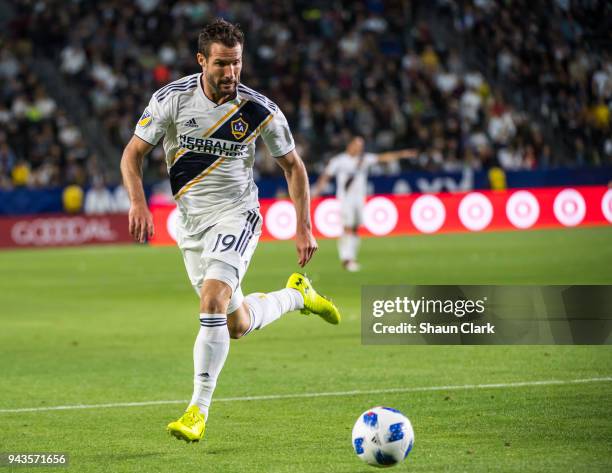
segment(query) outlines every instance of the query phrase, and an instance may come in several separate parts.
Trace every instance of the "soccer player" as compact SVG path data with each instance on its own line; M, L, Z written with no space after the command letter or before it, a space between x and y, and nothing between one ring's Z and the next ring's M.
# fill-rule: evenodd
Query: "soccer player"
M313 197L319 196L332 177L336 176L336 195L341 205L341 213L343 228L343 233L338 242L339 257L344 268L351 272L360 271L360 266L357 259L359 244L358 229L362 222L362 217L367 191L367 179L369 168L376 163L388 162L417 157L417 151L410 149L375 154L364 152L364 139L359 136L353 136L349 142L345 151L332 158L317 181L313 189Z
M300 310L304 313L315 313L331 324L338 324L341 316L334 304L318 294L304 275L293 272L284 289L265 294L259 293L243 296L240 285L256 247L261 231L262 222L253 172L255 141L260 136L284 172L297 215L296 244L299 266L304 267L318 248L311 230L308 179L304 164L296 152L291 132L282 111L266 97L240 83L244 37L239 27L218 18L202 30L199 36L197 60L203 71L175 81L155 92L136 126L134 134L124 151L121 163L122 175L130 197L129 230L139 243L153 235L153 221L146 203L142 182L142 165L144 157L162 138L172 190L180 213L178 225L178 242L190 281L200 298L199 330L194 345L194 394L183 416L166 427L170 434L182 440L197 441L203 437L212 395L229 350L230 338L240 338L271 323L287 312Z

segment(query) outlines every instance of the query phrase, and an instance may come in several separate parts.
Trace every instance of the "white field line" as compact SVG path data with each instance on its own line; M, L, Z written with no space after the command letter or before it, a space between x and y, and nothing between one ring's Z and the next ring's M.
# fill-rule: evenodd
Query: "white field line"
M468 390L510 388L540 386L567 385L591 383L612 382L612 377L593 378L566 380L546 380L502 383L484 384L473 384L438 386L411 387L347 391L281 394L220 398L214 399L214 403L223 402L256 401L327 397L340 397L354 395L423 392L459 390ZM13 413L87 409L100 409L124 407L133 407L178 404L183 404L189 402L186 400L158 400L158 401L124 402L101 404L84 404L40 407L0 409L0 413Z

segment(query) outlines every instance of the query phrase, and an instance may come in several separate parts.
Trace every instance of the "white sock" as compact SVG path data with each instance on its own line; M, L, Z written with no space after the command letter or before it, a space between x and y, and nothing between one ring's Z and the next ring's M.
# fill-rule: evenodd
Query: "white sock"
M340 236L338 242L338 246L339 256L341 261L347 261L352 259L351 253L350 242L350 236L352 236L348 234L344 234Z
M201 326L194 345L193 355L194 361L194 389L192 398L189 405L197 405L206 419L218 376L222 369L228 354L230 341L227 325L227 319L225 314L213 314L201 313L200 318Z
M360 244L360 239L358 235L354 234L350 234L349 236L348 234L350 260L355 261L357 260L357 257Z
M249 328L244 335L246 335L255 329L259 330L281 317L285 313L304 308L304 302L303 297L298 290L291 288L286 288L270 293L256 293L250 294L245 297L245 301L249 309L249 315L251 319L251 323Z

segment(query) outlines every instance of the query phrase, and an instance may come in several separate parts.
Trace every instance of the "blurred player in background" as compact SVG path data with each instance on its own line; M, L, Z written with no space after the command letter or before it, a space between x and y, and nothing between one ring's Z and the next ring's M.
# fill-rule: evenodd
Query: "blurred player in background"
M239 338L276 320L282 315L293 310L316 313L329 323L338 324L341 317L336 307L316 292L306 277L296 272L290 276L285 289L266 294L258 293L243 296L240 286L261 234L262 218L259 211L258 192L253 177L255 142L260 135L284 172L297 215L296 245L299 265L303 267L309 262L318 247L311 230L308 180L305 166L296 152L293 138L284 115L271 100L240 83L244 35L238 27L218 18L202 30L199 37L197 59L203 71L175 81L154 93L123 153L121 170L131 201L129 216L130 233L140 242L153 235L152 216L148 209L142 183L142 165L144 157L162 138L172 189L180 214L178 225L178 241L190 281L200 297L200 329L194 345L194 389L192 398L183 416L166 427L171 435L186 441L198 441L203 437L212 395L229 350L229 338Z
M354 136L349 142L345 151L333 157L330 161L314 186L312 196L317 198L326 187L332 177L336 176L336 195L341 205L341 213L343 228L343 233L338 242L338 247L340 259L344 268L352 272L359 271L360 266L357 260L359 245L358 229L363 219L363 211L367 194L367 179L369 168L375 164L395 161L401 159L411 159L417 157L417 150L408 149L377 154L364 152L364 139L360 136Z

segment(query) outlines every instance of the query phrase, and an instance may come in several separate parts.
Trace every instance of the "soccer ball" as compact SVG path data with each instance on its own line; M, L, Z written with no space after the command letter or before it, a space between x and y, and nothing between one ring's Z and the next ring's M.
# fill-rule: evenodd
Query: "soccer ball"
M378 467L389 467L395 465L405 459L413 447L414 439L414 434L412 426L408 418L399 411L388 407L374 407L361 415L357 420L352 431L352 442L355 452L359 458L370 465Z

